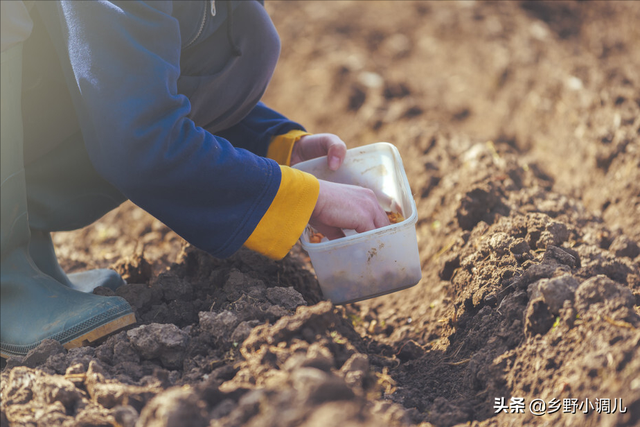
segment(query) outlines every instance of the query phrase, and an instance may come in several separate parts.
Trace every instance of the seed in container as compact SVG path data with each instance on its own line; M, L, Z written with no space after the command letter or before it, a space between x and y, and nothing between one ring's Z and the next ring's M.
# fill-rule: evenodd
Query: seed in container
M404 221L405 219L401 213L387 211L386 213L391 224L396 224Z
M312 243L321 243L323 239L325 239L324 235L311 229L309 232L309 242Z

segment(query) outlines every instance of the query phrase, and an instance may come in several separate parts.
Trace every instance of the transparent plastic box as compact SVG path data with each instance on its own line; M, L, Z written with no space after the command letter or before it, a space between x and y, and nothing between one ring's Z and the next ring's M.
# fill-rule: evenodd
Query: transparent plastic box
M319 243L309 243L309 226L301 237L302 247L309 255L324 296L335 304L345 304L390 293L416 285L421 279L421 270L415 226L417 219L417 210L397 147L385 142L348 149L343 165L336 172L328 169L326 156L295 164L295 168L310 173L320 179L335 182L363 186L374 191L384 211L398 211L398 205L405 220L399 223L362 233L346 231L347 237Z

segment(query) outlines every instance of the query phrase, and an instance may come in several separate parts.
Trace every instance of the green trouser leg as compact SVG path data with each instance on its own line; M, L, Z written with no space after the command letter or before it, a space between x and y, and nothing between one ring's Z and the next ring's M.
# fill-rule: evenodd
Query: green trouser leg
M56 339L69 349L94 341L135 322L135 317L129 304L121 297L106 297L77 291L61 284L38 269L28 252L30 235L23 153L23 137L21 107L21 89L22 45L17 45L1 53L1 97L0 138L1 154L0 220L1 224L0 242L1 254L0 277L0 356L5 357L13 355L24 355L39 344L44 339Z
M85 148L81 133L78 131L64 142L46 154L26 165L27 198L31 231L30 253L36 264L42 271L64 284L78 290L90 293L97 285L115 289L125 283L115 271L108 269L100 269L71 274L67 276L58 263L53 244L50 235L50 231L67 231L81 228L90 224L121 204L126 198L116 189L98 175L91 163Z
M101 178L94 169L87 154L65 78L53 44L37 9L33 8L30 13L34 24L32 33L23 45L22 76L22 104L24 135L23 148L27 189L27 202L31 232L29 251L33 260L41 271L73 289L90 292L98 285L114 289L123 284L123 280L115 271L106 269L85 271L67 276L59 265L49 232L76 229L86 226L125 200L121 193Z

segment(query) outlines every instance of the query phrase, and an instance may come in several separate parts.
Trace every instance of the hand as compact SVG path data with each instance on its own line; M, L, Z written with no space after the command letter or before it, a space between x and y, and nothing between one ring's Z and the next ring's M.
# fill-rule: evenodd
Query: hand
M346 155L347 148L345 143L336 135L327 133L323 134L306 135L301 138L294 144L291 156L290 165L292 166L299 162L323 156L327 156L328 165L331 170L337 170L342 164Z
M390 224L388 217L377 201L375 194L372 190L362 187L320 180L320 189L318 199L310 220L311 226L331 240L345 236L341 229L353 229L360 233L382 227Z

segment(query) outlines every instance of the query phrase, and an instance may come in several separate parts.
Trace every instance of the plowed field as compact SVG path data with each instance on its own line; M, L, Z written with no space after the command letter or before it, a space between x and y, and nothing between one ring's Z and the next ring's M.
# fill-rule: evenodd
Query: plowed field
M162 224L129 202L88 228L53 236L62 265L69 271L112 266L130 283L116 291L134 306L139 324L96 345L68 351L49 340L23 358L10 359L2 372L0 415L3 425L54 426L283 426L514 426L640 426L640 24L640 2L493 2L271 1L266 4L282 38L282 55L264 102L315 132L335 132L352 147L386 140L398 146L418 208L417 232L424 279L414 288L367 301L336 307L323 299L307 256L298 246L282 261L274 262L244 250L222 261L186 244Z

